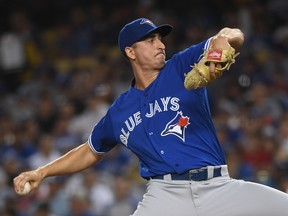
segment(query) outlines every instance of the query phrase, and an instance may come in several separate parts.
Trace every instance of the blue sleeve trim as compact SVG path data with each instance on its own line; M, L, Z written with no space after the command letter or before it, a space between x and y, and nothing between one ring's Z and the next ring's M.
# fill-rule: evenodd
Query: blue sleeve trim
M106 154L106 152L100 152L96 150L92 144L91 139L91 135L90 135L88 140L88 144L92 151L98 154L102 154L100 155Z

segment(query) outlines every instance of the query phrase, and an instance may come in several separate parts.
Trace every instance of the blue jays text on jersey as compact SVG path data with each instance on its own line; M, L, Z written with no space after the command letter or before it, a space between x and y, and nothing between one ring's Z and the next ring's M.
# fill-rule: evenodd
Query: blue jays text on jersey
M188 92L184 87L184 74L191 70L191 65L199 61L204 49L207 49L211 39L192 46L176 54L167 62L157 77L145 90L134 89L133 82L128 91L122 94L112 105L105 116L95 126L89 138L88 142L92 150L97 153L106 153L119 143L123 144L139 157L140 175L145 178L154 175L172 173L182 173L190 169L200 168L210 165L216 166L226 164L225 157L217 137L216 132L211 118L206 87Z
M179 103L178 105L179 98L172 97L167 97L165 98L160 98L160 104L156 99L153 103L149 103L149 112L145 113L145 117L149 118L153 117L156 113L170 110L177 111L179 108ZM141 115L141 113L142 112L138 111L132 115L126 120L125 119L125 124L123 128L121 128L121 132L120 139L121 140L123 144L127 146L127 144L129 137L130 133L134 131L135 126L136 126L142 122Z

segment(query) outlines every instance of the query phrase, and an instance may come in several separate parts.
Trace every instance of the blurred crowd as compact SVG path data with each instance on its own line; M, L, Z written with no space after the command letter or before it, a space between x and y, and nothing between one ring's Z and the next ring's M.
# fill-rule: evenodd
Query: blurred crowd
M21 172L39 167L53 160L82 143L86 142L92 128L106 112L110 105L117 96L128 89L132 78L132 72L128 63L119 52L117 45L118 32L125 23L139 17L147 17L157 24L169 23L174 26L173 32L164 40L168 59L175 53L191 45L199 42L215 34L224 26L240 28L245 34L245 42L235 63L227 73L208 87L212 114L220 141L226 154L231 177L257 182L288 192L288 24L288 2L284 0L235 0L231 1L213 0L170 2L159 0L118 1L114 0L98 1L51 1L2 1L1 14L6 18L1 20L0 39L0 68L1 72L0 91L0 216L127 216L132 213L145 190L146 181L138 177L138 162L134 155L120 145L111 151L100 164L74 175L47 178L38 190L22 197L15 194L13 187L13 178Z

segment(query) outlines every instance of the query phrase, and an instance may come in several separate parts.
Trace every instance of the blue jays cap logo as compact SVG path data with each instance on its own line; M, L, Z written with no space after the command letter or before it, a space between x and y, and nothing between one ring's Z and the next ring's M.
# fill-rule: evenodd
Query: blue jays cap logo
M178 137L184 141L185 141L185 131L188 125L190 124L189 121L190 118L186 116L183 116L183 115L182 111L178 111L175 117L169 122L167 124L165 128L161 133L161 136L174 135Z
M143 18L140 23L141 24L148 24L154 27L155 27L155 24L151 21L149 19Z

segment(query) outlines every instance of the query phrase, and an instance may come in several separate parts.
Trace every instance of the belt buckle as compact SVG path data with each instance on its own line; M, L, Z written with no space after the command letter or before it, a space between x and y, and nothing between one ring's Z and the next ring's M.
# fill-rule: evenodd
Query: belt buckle
M189 179L191 182L193 174L199 173L201 170L195 169L191 170L189 170Z
M200 173L205 171L205 169L201 168L202 169L197 169L189 170L189 178L190 182L191 180L195 181L193 180L199 181L199 179L201 176L201 174ZM195 175L196 173L196 176L194 176L196 178L193 178L193 175Z

